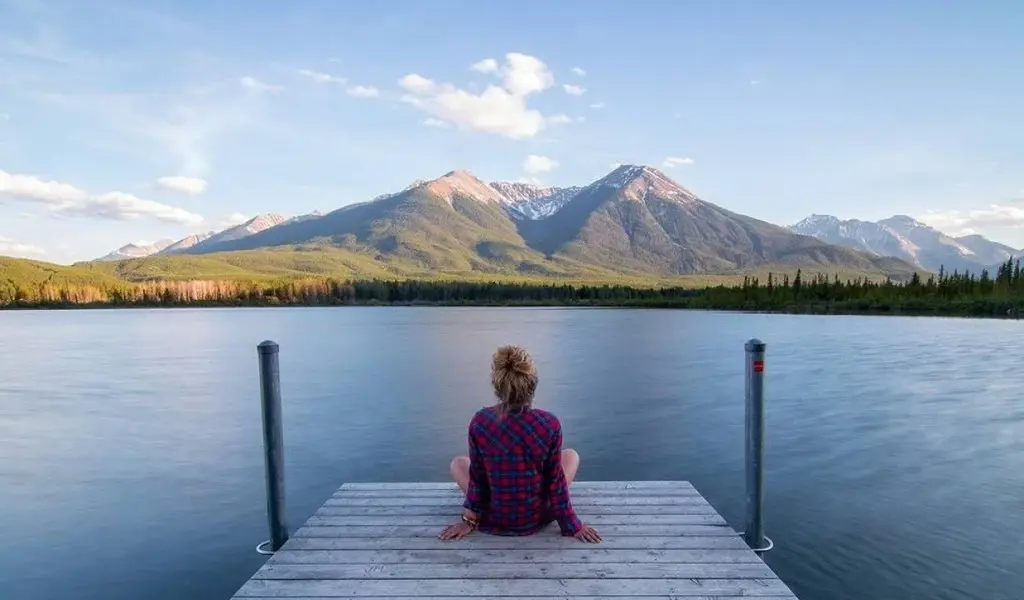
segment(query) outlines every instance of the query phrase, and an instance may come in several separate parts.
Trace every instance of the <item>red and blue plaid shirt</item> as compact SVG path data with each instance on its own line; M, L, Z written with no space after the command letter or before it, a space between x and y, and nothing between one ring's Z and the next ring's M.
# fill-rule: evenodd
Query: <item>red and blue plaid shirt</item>
M469 426L470 478L464 507L479 515L481 532L508 535L526 535L534 533L556 519L564 535L575 535L582 526L573 509L561 462L562 432L559 419L545 410L529 408L503 416L493 408L483 408L475 414Z

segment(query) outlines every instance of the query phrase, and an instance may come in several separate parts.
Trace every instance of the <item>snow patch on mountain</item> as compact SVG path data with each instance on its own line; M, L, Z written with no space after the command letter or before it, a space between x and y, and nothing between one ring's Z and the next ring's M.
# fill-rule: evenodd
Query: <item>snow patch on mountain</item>
M490 183L491 187L501 195L501 202L512 217L521 220L538 220L552 216L575 196L583 188L576 186L565 188L539 186L521 182L508 182L500 181Z

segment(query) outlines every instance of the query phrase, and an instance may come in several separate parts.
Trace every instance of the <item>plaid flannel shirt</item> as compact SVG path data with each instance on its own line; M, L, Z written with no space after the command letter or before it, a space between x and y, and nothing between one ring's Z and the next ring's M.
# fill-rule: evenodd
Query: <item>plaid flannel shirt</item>
M508 535L527 535L535 532L554 520L558 522L563 535L575 535L582 526L574 511L561 463L562 433L560 422L554 415L544 410L529 408L502 416L493 408L483 408L475 414L469 426L470 478L464 507L478 514L480 519L479 528L481 532Z

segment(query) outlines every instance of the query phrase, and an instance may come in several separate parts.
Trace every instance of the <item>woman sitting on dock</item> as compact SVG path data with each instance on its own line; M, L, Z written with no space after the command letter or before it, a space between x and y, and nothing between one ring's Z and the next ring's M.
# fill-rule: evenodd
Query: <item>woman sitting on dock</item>
M571 449L562 450L562 432L559 420L552 413L532 407L538 380L535 367L526 350L513 346L498 348L492 359L491 379L498 401L496 405L481 409L474 416L469 426L469 456L459 456L451 462L451 473L466 497L461 521L446 528L439 537L444 540L460 539L478 528L481 532L502 535L529 535L535 533L553 521L558 521L562 534L595 544L602 539L595 529L580 522L571 504L569 489L578 469L580 460L578 453Z

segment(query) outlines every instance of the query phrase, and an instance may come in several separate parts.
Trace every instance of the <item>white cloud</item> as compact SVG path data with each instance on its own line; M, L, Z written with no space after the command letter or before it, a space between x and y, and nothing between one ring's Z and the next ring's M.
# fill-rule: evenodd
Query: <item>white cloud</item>
M329 74L307 69L300 69L297 73L319 84L327 84L331 83L336 84L343 84L347 83L347 79L343 77L339 77Z
M379 91L376 87L359 85L355 85L348 87L346 91L348 95L360 98L374 98L379 96Z
M199 178L180 176L166 176L157 179L156 184L159 188L184 194L193 196L202 194L206 190L208 183L205 179Z
M196 225L204 221L201 216L177 207L139 198L131 194L120 192L111 192L96 196L92 196L82 202L59 205L54 208L55 212L68 215L101 218L115 220L134 220L147 217L165 222L186 225Z
M445 128L449 127L449 123L438 119L431 118L427 118L420 122L425 126L437 128Z
M486 58L470 66L471 70L483 73L490 73L497 72L499 68L498 62L493 58Z
M586 71L583 69L579 67L573 67L571 70L572 73L577 76L582 77L586 75Z
M556 114L546 118L547 123L551 125L562 125L577 122L582 122L586 119L583 117L574 117L564 114Z
M399 81L399 85L404 89L414 94L426 95L434 93L438 87L433 81L414 73L402 77Z
M9 113L0 113L0 121L8 121L12 118L11 117Z
M694 164L694 160L692 158L684 157L669 156L664 159L662 163L663 167L668 168L674 168L680 166L688 166Z
M262 81L250 76L246 76L239 79L240 84L245 88L261 92L278 92L282 90L284 86L270 84Z
M585 88L581 86L569 84L564 84L563 87L564 91L568 94L576 96L580 96L587 92Z
M508 53L504 67L498 68L502 78L502 85L489 85L479 94L462 89L450 84L441 84L415 73L406 75L399 81L399 85L408 93L402 97L403 101L437 119L451 123L461 128L499 135L515 139L529 138L538 134L546 124L545 118L540 111L526 107L526 97L551 87L554 83L554 77L546 65L537 58L517 53Z
M41 255L46 253L44 249L38 246L16 242L4 236L0 236L0 255L23 257L29 257Z
M504 88L514 95L522 96L543 91L554 84L554 76L543 61L535 57L518 53L507 53L506 58L506 65L502 72Z
M751 86L755 86L760 84L760 81L755 79L756 80L751 80L750 83Z
M606 106L605 102L596 102L589 105L590 109L602 109Z
M55 215L80 216L116 220L133 220L141 218L151 218L165 222L188 225L196 225L204 221L201 216L180 208L140 198L130 194L118 191L101 194L91 194L72 185L54 181L46 181L33 176L13 174L0 170L0 199L5 197L47 205Z
M532 175L549 172L557 168L559 164L557 161L545 156L535 155L529 155L523 162L522 167L524 171Z
M918 217L918 220L941 231L947 231L954 235L959 235L969 230L974 231L997 227L1024 228L1024 208L1017 206L1012 206L993 204L986 208L970 210L930 210Z

